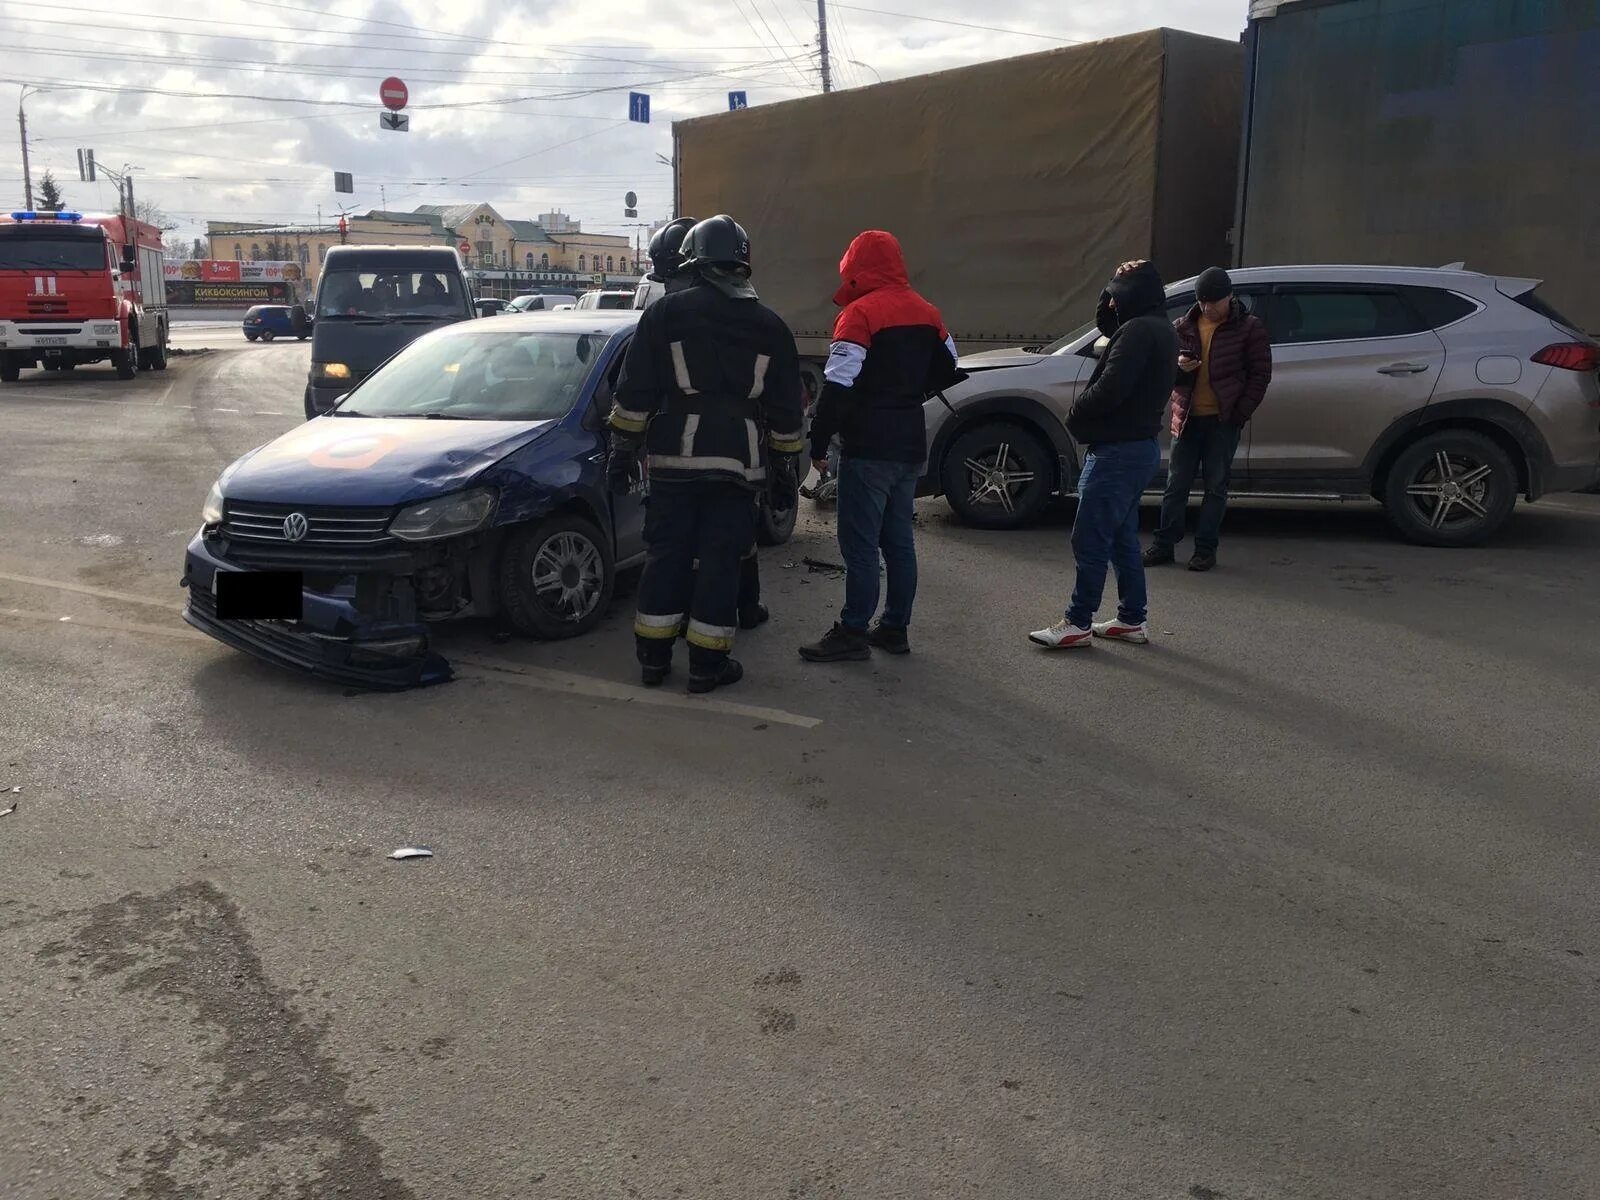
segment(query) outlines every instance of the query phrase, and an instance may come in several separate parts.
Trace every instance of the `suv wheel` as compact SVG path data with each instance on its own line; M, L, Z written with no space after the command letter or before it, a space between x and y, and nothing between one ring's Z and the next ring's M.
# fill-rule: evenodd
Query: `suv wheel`
M1051 451L1038 436L1022 426L1005 422L984 423L958 436L945 454L942 470L943 491L960 520L976 527L993 529L1016 528L1038 517L1056 486L1056 470Z
M270 342L274 340L275 332L269 329L267 330L263 330L259 335L261 340L265 342Z
M798 504L798 482L796 488L779 502L785 507L775 507L770 491L763 491L759 496L756 537L759 545L772 546L784 544L790 540L796 523Z
M20 377L20 368L16 360L9 354L0 351L0 382L13 383L18 381Z
M604 616L615 585L613 555L608 541L594 524L581 516L564 514L515 530L503 550L499 575L499 603L507 621L520 634L546 639L568 638L589 632Z
M1449 430L1423 436L1403 450L1393 463L1385 480L1382 498L1388 519L1397 534L1414 543L1446 547L1463 547L1482 543L1497 531L1513 511L1518 484L1516 467L1505 450L1485 435L1465 430Z

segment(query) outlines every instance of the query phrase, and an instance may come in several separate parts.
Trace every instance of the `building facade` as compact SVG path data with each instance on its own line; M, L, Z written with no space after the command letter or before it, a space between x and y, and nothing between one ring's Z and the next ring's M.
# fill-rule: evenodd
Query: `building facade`
M580 223L561 212L544 213L533 221L506 218L486 202L451 205L424 205L411 212L374 211L346 218L341 224L283 225L219 221L207 222L210 258L243 262L280 261L299 262L308 287L313 287L329 249L337 245L449 245L459 248L483 295L514 294L520 284L555 285L583 290L597 286L632 286L640 273L636 258L636 244L624 236L583 232Z

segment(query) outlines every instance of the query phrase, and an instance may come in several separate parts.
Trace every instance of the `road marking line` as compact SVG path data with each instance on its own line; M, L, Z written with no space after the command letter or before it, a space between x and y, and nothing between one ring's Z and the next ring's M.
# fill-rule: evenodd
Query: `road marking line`
M216 407L212 411L220 413L228 413L237 414L240 410L234 408Z
M180 612L182 605L169 600L163 600L112 590L4 572L0 572L0 580L86 595L110 600L143 605Z
M471 655L449 655L451 663L479 668L459 675L614 701L637 703L703 713L709 712L808 729L822 725L821 719L772 708L656 690L563 671ZM152 607L181 615L181 604L123 592L0 571L0 580ZM205 638L202 634L185 626L170 628L115 621L94 617L74 616L70 623L129 632L147 632L170 636ZM0 615L59 622L65 619L58 616L11 608L0 610Z
M456 671L458 677L485 679L594 698L651 705L702 713L710 712L809 729L822 724L821 719L771 708L653 689L545 668L469 655L448 655L453 664L481 668L472 672Z
M185 640L210 641L204 635L180 623L170 627L118 621L106 618L75 616L58 616L54 614L14 608L0 609L0 618L7 617L57 624L68 623L75 626L121 632L148 634Z

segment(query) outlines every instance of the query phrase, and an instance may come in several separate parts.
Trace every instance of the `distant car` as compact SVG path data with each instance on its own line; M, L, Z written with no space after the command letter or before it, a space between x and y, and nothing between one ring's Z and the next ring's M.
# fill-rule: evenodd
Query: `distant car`
M309 375L303 402L308 420L332 408L339 398L405 345L437 328L476 317L461 257L452 247L364 246L340 245L329 249L318 280L315 323Z
M634 308L634 291L592 291L585 293L577 299L575 306L578 310L597 310L630 309Z
M474 304L478 317L492 317L507 311L510 306L508 301L503 299L486 297L475 299Z
M515 311L531 312L536 311L550 311L562 306L570 308L576 301L575 295L528 293L516 297L510 301L509 307Z
M1531 501L1546 493L1588 488L1600 481L1600 347L1535 294L1539 281L1489 276L1458 269L1343 266L1285 266L1231 270L1238 298L1266 324L1273 346L1273 381L1241 444L1230 489L1233 494L1303 500L1376 498L1399 536L1430 546L1481 544L1507 521L1519 493ZM1082 451L1065 432L1065 414L1089 378L1105 340L1091 323L1051 345L991 351L961 359L969 378L924 405L930 453L919 495L944 495L962 521L984 528L1013 528L1038 516L1053 493L1074 493ZM1168 287L1167 317L1180 318L1195 303L1193 279Z
M305 340L312 334L312 322L301 305L257 305L248 309L244 315L242 326L245 338L253 342L258 340L270 342L280 335Z
M647 277L640 281L633 294L632 307L638 310L643 310L665 293L664 284Z
M644 490L618 495L607 486L605 417L638 314L628 312L515 314L489 321L464 321L417 338L352 388L333 410L236 459L218 478L204 504L202 529L188 545L184 573L187 622L232 647L324 678L370 687L406 687L449 678L449 665L431 649L430 624L460 615L494 616L519 633L544 639L584 634L603 619L618 570L643 562ZM297 614L265 614L262 619L223 619L218 594L266 587L284 571L300 575ZM760 537L786 541L794 522L793 503L786 514L766 514Z

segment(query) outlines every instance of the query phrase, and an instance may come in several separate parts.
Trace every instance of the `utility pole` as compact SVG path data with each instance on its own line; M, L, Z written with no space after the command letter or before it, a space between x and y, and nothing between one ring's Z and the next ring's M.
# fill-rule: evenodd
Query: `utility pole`
M823 93L829 93L833 90L826 18L826 0L817 0L821 78Z
M24 187L25 187L25 208L31 211L33 207L33 200L24 102L26 94L26 84L19 95L18 118L21 137L21 151Z

